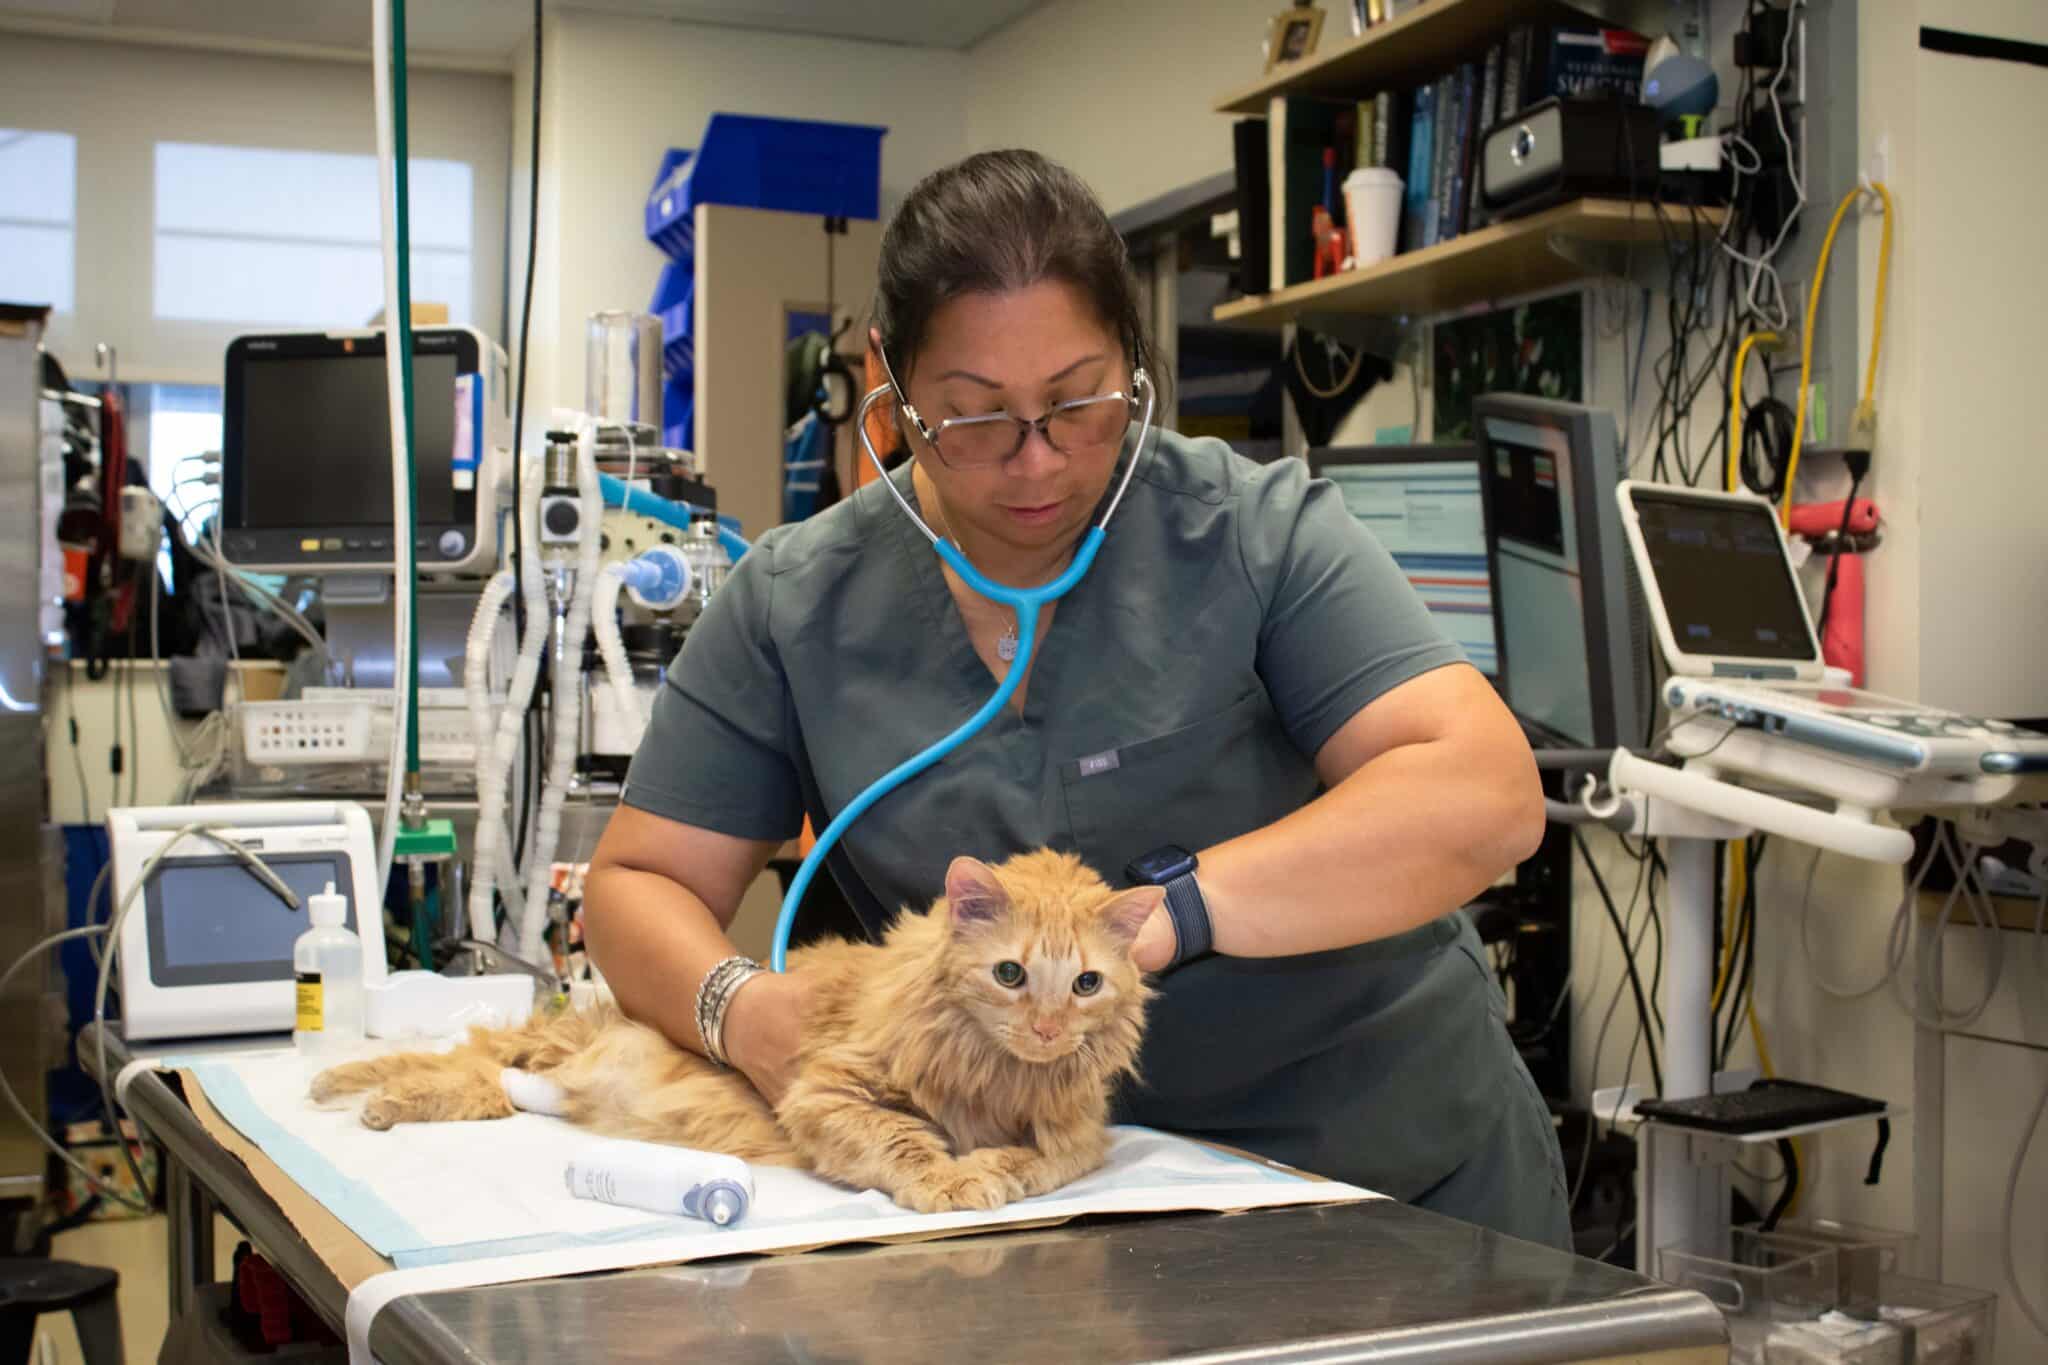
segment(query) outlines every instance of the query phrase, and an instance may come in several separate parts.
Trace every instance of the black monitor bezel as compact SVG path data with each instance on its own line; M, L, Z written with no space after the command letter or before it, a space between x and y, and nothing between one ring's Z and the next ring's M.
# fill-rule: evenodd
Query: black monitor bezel
M1593 406L1515 394L1487 394L1473 400L1472 420L1482 451L1481 488L1488 510L1489 552L1494 564L1496 632L1505 653L1506 629L1498 563L1499 541L1492 528L1497 524L1493 444L1487 433L1489 419L1498 418L1559 432L1572 461L1571 489L1575 531L1573 550L1579 562L1587 638L1581 641L1587 660L1593 733L1587 737L1566 736L1538 719L1516 712L1526 731L1549 747L1609 749L1643 742L1642 726L1655 711L1653 675L1643 695L1629 695L1626 718L1606 703L1625 696L1615 675L1613 627L1617 618L1629 658L1632 608L1649 624L1644 603L1628 599L1636 571L1613 498L1625 458L1617 434L1611 448L1612 469L1591 468L1601 460L1593 423L1603 417L1612 425L1613 414ZM1588 543L1599 558L1599 572L1587 572ZM1617 584L1622 597L1617 610L1612 598ZM1502 690L1512 709L1512 685Z
M384 332L304 333L237 337L227 348L224 376L220 524L223 551L230 562L262 569L286 568L307 573L388 570L396 565L389 528L343 527L313 522L287 527L249 527L244 521L247 463L244 424L244 403L248 366L273 359L349 359L382 367L385 362ZM445 522L421 522L415 529L415 553L422 571L471 559L481 538L477 500L489 494L481 476L469 489L454 489L455 518ZM476 334L467 328L415 328L415 355L454 353L457 374L483 374L483 356ZM306 549L308 540L320 541L320 549ZM388 480L390 471L379 469L375 475ZM459 546L449 532L459 533Z

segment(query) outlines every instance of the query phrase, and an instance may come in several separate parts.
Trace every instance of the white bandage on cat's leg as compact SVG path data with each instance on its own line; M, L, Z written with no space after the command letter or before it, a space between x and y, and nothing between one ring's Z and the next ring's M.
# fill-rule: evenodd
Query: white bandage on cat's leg
M560 1086L545 1076L531 1073L515 1068L503 1068L500 1074L501 1086L512 1105L521 1111L562 1117L566 1111L566 1096Z

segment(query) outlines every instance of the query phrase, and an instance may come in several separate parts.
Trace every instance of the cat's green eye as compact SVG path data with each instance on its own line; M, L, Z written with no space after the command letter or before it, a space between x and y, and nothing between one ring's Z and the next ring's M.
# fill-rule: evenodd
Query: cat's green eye
M1075 978L1072 988L1075 995L1086 996L1092 995L1098 991L1102 983L1102 978L1099 972L1087 971L1080 974Z
M1020 987L1026 979L1026 972L1022 965L1014 961L1006 960L996 964L993 970L994 977L999 984L1008 988Z

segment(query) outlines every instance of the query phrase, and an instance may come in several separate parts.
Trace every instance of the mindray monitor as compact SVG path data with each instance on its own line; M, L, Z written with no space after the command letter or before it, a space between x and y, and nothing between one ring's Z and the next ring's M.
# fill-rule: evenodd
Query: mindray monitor
M242 336L228 347L225 372L220 530L226 559L244 569L293 573L389 572L394 566L390 415L383 331ZM507 453L503 352L472 328L417 328L412 368L416 473L414 554L422 574L487 573L496 566L496 474Z
M1474 419L1482 447L1482 480L1493 547L1496 617L1508 681L1504 694L1511 708L1537 735L1563 746L1605 748L1642 741L1653 706L1646 628L1613 494L1620 475L1616 426L1611 413L1581 405L1514 395L1487 395L1475 400Z
M1479 451L1475 445L1389 445L1311 450L1307 455L1311 471L1337 485L1352 516L1369 529L1393 557L1443 633L1461 647L1472 664L1499 687L1503 675L1496 631L1485 509L1480 482Z

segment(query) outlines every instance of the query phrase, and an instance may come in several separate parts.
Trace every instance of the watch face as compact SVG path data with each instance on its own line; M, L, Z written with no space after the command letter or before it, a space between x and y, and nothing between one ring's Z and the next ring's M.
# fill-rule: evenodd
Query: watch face
M1179 846L1167 845L1141 856L1133 861L1127 870L1127 875L1138 884L1160 885L1194 869L1196 862L1194 855Z

